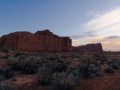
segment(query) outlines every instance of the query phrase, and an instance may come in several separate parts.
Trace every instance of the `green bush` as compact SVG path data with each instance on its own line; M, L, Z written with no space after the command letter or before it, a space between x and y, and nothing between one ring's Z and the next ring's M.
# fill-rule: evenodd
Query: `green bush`
M58 63L54 65L52 69L52 72L62 72L66 70L67 65L63 63Z
M111 66L113 69L118 70L119 68L119 64L115 63L114 62Z
M2 82L3 78L2 74L1 76L0 74L0 84Z
M75 77L74 75L70 73L71 74L67 74L63 72L64 73L56 73L53 75L53 79L54 79L52 83L53 89L54 90L73 90L75 86L77 86L80 82L80 81L79 77Z
M99 71L100 73L99 67L98 67L94 64L86 64L82 65L82 67L80 69L80 74L79 74L81 78L93 78L95 76L99 76L97 75Z
M23 55L25 55L25 53L21 51L16 51L14 55L16 57Z
M3 66L5 67L0 67L0 73L5 79L9 79L14 76L14 73L10 66Z
M44 62L48 61L47 60L45 57L41 57L39 60L41 63Z
M100 62L100 64L104 64L105 61L107 61L107 57L105 55L101 54L94 54L93 58L96 60L99 60Z
M51 73L50 69L44 66L43 66L39 68L38 71L38 78L37 79L38 85L47 85L51 83Z
M21 66L22 64L20 60L18 58L14 57L10 57L9 56L7 65L12 67L12 69L16 71L21 70Z
M79 71L79 69L80 67L76 65L71 65L73 66L68 66L65 72L68 74L72 73L74 76L79 76L80 69Z
M112 67L108 66L106 66L104 70L104 73L114 73L114 69L113 71Z
M12 69L16 71L21 70L22 73L27 74L32 74L37 73L39 65L38 67L38 63L36 58L32 56L32 57L29 56L27 57L23 55L22 55L18 57L9 57L7 65L12 67Z
M10 84L9 83L5 84L0 83L0 90L17 90L19 89L15 86Z
M1 51L7 53L8 53L9 49L7 48L1 48Z
M64 63L64 60L62 58L58 58L60 59L57 59L57 63Z
M75 54L71 54L69 57L73 58L72 59L76 58L80 58L82 56Z
M25 74L32 74L37 73L38 69L38 66L37 61L35 57L28 57L23 60L21 60L21 72Z
M118 70L120 67L120 59L113 58L109 58L106 62L107 65L116 70Z
M69 56L65 55L60 56L64 59L69 58Z
M0 56L0 57L4 59L8 59L9 55L7 54L3 55Z

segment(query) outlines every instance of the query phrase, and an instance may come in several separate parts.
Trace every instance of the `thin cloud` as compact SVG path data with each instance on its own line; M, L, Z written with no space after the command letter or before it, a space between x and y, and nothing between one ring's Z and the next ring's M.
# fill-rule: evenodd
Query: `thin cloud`
M85 32L79 35L77 35L69 36L73 39L76 39L89 37L96 37L97 36L96 31L88 31L86 32Z
M100 12L96 11L97 12L91 11L90 10L87 14L87 16L92 16L92 19L89 21L80 26L80 30L85 30L83 31L85 32L80 35L76 35L70 37L73 39L73 46L77 46L86 44L91 43L100 43L98 42L102 43L103 49L106 50L120 50L120 41L119 43L120 37L120 6L118 7L117 5L117 7L106 10Z
M120 36L115 35L111 35L111 36L100 37L92 38L87 38L87 42L88 42L92 41L96 43L97 42L102 42L100 43L104 42L108 42L106 43L113 41L111 40L118 41L119 38L120 40Z
M110 35L114 33L115 34L116 34L120 33L120 29L119 31L120 27L120 7L116 7L116 8L106 11L107 10L97 13L94 14L92 19L88 22L84 24L81 26L85 31L94 30L94 31L97 30L99 36L100 35Z
M117 41L120 37L120 36L114 35L110 35L112 36L108 36L101 38L103 39L97 40L101 42L106 42L110 41L110 43L112 39L113 40Z
M104 38L104 40L113 39L115 39L120 38L120 36L113 35L115 36L109 36Z

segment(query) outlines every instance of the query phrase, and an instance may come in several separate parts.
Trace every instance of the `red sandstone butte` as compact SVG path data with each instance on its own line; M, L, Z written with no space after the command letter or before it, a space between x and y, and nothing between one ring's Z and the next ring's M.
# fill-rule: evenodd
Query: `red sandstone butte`
M61 37L54 34L47 29L48 30L38 31L35 33L31 33L26 31L22 31L11 33L7 35L3 35L0 39L0 47L2 48L6 48L20 50L24 51L43 52L57 51L58 52L86 52L86 51L89 52L103 52L102 46L101 43L93 44L89 44L76 47L74 47L70 44L72 44L72 40L68 37Z
M75 47L73 47L73 51L76 52L103 52L103 49L101 43L94 44L93 42L93 44L89 44Z
M72 40L68 37L60 37L54 34L48 30L43 30L45 31L38 31L35 33L34 34L26 31L23 31L11 33L7 35L3 35L0 39L0 47L5 48L3 47L14 49L26 51L31 51L44 52L55 51L64 52L68 52L72 50L71 42Z

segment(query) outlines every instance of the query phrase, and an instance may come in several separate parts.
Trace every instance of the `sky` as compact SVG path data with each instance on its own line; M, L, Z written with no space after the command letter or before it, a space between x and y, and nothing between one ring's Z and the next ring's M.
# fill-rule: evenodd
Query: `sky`
M120 51L120 0L0 0L0 36L7 34L11 32L22 31L28 31L34 33L38 30L43 30L48 29L54 33L55 34L61 36L69 36L72 40L72 45L75 46L84 45L90 43L101 43L103 47L104 50L116 51Z

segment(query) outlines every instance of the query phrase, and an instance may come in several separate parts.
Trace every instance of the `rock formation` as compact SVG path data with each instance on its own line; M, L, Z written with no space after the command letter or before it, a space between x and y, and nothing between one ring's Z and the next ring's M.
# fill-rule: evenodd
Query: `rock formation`
M71 43L71 39L68 37L60 37L54 34L48 30L43 30L45 31L38 31L35 33L34 34L29 32L17 32L11 33L7 35L2 36L0 39L0 47L5 47L13 49L21 50L26 51L30 51L45 52L54 51L65 52L70 51L72 50Z
M73 47L73 51L76 52L103 52L102 46L101 43L94 44L93 42L93 44L89 44L75 47Z
M23 31L11 33L7 35L3 35L0 39L0 47L3 48L7 48L19 50L25 51L29 51L44 52L49 52L53 51L62 52L71 52L69 51L78 52L103 52L102 46L101 43L95 44L89 44L76 47L72 47L72 42L71 42L72 40L68 37L61 37L54 34L48 30L44 30L42 31L37 31L36 33L32 33L25 31Z

